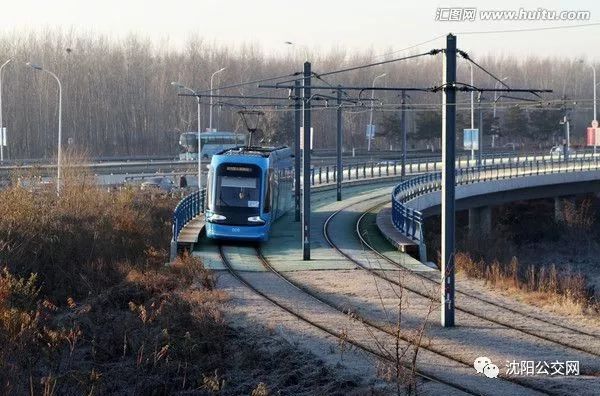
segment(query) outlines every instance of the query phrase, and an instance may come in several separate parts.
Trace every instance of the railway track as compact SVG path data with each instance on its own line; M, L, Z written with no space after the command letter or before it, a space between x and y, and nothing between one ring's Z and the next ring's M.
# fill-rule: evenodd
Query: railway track
M339 340L350 344L356 348L388 363L395 364L395 362L383 353L376 349L358 342L350 338L338 331L316 322L306 315L280 302L275 298L262 291L250 282L235 269L223 249L223 245L219 245L219 254L224 266L230 274L242 284L253 292L277 307L298 319L334 337ZM472 395L482 395L482 392L476 392L466 387L423 372L419 370L415 370L415 375L425 381L430 381L453 388L455 390ZM404 365L405 369L412 369L408 365ZM317 300L325 304L324 300L321 300L317 298ZM257 258L260 259L261 255L257 254Z
M384 275L379 271L365 265L355 258L350 255L332 241L328 228L331 220L341 212L351 207L364 203L365 200L357 203L353 203L342 208L330 215L325 222L323 228L323 235L328 244L340 254L355 265L381 279L403 288L420 296L432 300L437 300L438 296L433 296L414 287L409 286L389 277ZM600 354L580 346L565 342L549 336L536 333L521 326L516 326L510 323L489 317L476 311L457 304L456 310L475 317L522 333L531 336L568 348L589 354L600 358ZM399 264L378 252L373 252L370 244L363 245L373 254L380 256L385 260L410 276L415 276L420 280L427 282L437 287L439 283L422 274L418 274L403 267ZM580 336L585 336L597 341L598 337L593 334L579 331L568 326L563 326L547 320L542 321L546 325L552 325L575 333ZM503 309L512 314L521 315L531 320L540 320L531 315L525 315L517 310L508 309L496 303L493 304L497 308ZM359 237L360 242L364 243L360 237L359 222L364 216L364 212L357 222L355 232ZM478 303L490 304L491 302L485 299L477 298ZM470 294L456 291L466 297L473 298Z
M219 245L219 253L226 269L240 282L255 293L276 306L304 322L381 360L393 364L392 359L367 344L355 340L329 326L315 322L310 316L279 301L254 285L234 269L223 250L223 245ZM398 336L388 326L359 314L357 309L345 307L326 298L304 285L293 280L274 268L259 248L256 248L256 257L266 269L296 290L363 325L392 337ZM380 198L389 194L381 194L346 206L330 215L325 222L323 228L323 235L328 244L340 254L359 267L370 272L379 278L431 300L438 298L384 276L379 270L368 267L350 256L332 241L328 228L333 218L342 211L359 204ZM457 293L474 300L481 304L489 304L497 308L519 316L596 340L600 338L597 334L580 330L526 313L477 296L470 293L457 291ZM361 231L361 227L366 215L382 204L378 203L362 213L356 222L354 232L361 244L373 254L397 268L436 286L439 286L439 282L425 275L407 269L375 248ZM568 348L596 356L600 354L520 327L482 315L472 310L457 306L457 310L480 319ZM462 384L418 370L414 373L424 381L431 381L468 394L485 394L487 391L475 390ZM511 377L500 374L502 380L532 392L547 394L563 394L553 389L542 388L518 377ZM434 347L423 343L418 347L464 367L472 368L471 362ZM401 334L399 338L407 343L411 343L410 338ZM494 394L498 389L492 388Z
M590 332L584 331L562 324L527 313L520 310L505 306L493 301L488 300L467 292L460 290L456 290L455 293L464 296L471 298L480 302L494 306L498 308L524 317L551 325L580 335L587 336L600 340L600 334L595 334ZM364 212L356 222L356 234L359 238L362 244L375 254L387 262L397 267L402 270L407 271L408 270L392 259L376 249L368 242L363 234L360 230L361 223L367 214L373 210L383 205L384 204L377 204ZM412 275L428 281L433 282L439 285L441 282L424 274L412 271Z
M291 286L321 303L328 306L345 315L350 315L361 323L378 331L386 334L392 337L397 337L409 344L413 345L415 342L405 335L386 328L385 326L358 313L358 309L353 309L349 310L330 300L323 297L316 292L298 282L294 281L283 273L274 268L258 247L256 249L258 257L265 268L276 275L287 284ZM418 347L424 349L444 358L448 359L465 367L472 368L472 362L461 359L432 347L427 343L421 342ZM552 392L537 386L528 383L518 378L513 378L503 375L498 376L504 380L525 388L544 394L553 394Z

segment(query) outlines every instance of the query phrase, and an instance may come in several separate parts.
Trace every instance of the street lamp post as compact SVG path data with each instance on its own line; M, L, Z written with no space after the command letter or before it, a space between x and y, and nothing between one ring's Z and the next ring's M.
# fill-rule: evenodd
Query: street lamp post
M474 129L474 92L475 91L471 90L470 95L471 115L471 129ZM474 86L473 69L473 65L470 61L469 63L470 69L470 84L472 88Z
M593 75L593 119L592 124L594 124L595 126L595 121L597 121L597 92L596 73L596 69L594 65L590 64L591 69L592 67ZM594 135L594 139L593 152L595 156L597 148L596 147L597 143L595 140L595 132ZM580 60L581 63L584 63L584 60Z
M212 125L213 105L213 80L215 75L226 70L226 67L224 67L212 73L210 80L210 91L211 95L210 99L209 118L209 130L212 131Z
M56 81L58 85L59 93L58 123L58 143L57 166L57 195L60 195L61 180L61 176L62 144L62 86L60 81L56 74L38 65L29 62L25 64L36 70L45 72L53 77Z
M591 69L592 67L593 75L593 119L592 123L593 125L597 125L597 96L596 92L597 88L596 77L596 70L594 65L590 64ZM596 137L596 134L594 130L594 140L593 151L594 157L595 157L597 150L597 142L595 141Z
M470 104L471 108L470 115L470 127L472 131L474 128L474 92L471 88L470 97ZM470 69L470 84L472 88L474 86L473 69L473 65L470 61L469 63ZM471 160L475 160L475 151L474 146L472 140L471 142ZM481 144L481 142L478 143ZM480 137L480 132L479 135Z
M594 64L590 65L593 71L593 83L594 87L593 92L593 107L594 105L593 112L593 116L594 120L597 120L597 95L596 70Z
M369 123L369 127L367 139L368 141L368 151L372 150L371 149L371 144L373 128L372 125L373 121L373 117L374 89L373 90L372 88L371 102L370 114ZM377 76L373 79L372 86L374 88L375 83L377 79L386 76L386 72L382 74Z
M306 46L307 45L300 45L304 53L305 57L305 61L308 61L308 50ZM284 44L288 45L291 47L299 48L297 47L299 46L295 43L291 41L285 41Z
M197 129L198 151L197 155L198 173L198 188L200 192L202 188L202 163L201 156L202 158L201 131L201 97L196 92L196 91L180 83L176 82L171 82L171 85L175 86L176 88L186 90L196 95L197 103Z
M2 107L2 71L5 66L12 61L12 58L10 58L0 66L0 162L1 164L4 160L4 141L6 138L3 131Z

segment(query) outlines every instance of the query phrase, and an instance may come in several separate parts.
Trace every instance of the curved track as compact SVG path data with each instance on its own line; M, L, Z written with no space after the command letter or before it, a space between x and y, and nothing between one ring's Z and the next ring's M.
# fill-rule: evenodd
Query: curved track
M224 266L240 283L271 303L302 321L383 361L394 364L393 359L367 344L361 343L326 325L314 321L310 316L279 301L269 293L259 289L233 268L229 259L223 251L223 245L219 245L219 253ZM324 297L317 292L276 270L257 246L256 255L264 267L287 284L316 301L364 325L393 337L399 335L384 324L360 315L355 307L349 308ZM353 206L389 195L385 193L347 205L330 215L323 224L323 235L328 244L340 254L355 265L385 281L431 300L438 300L429 294L409 286L383 275L380 270L366 266L334 243L329 233L329 224L341 212ZM577 329L545 319L536 316L469 293L456 290L457 293L475 301L480 305L488 304L498 309L538 322L597 340L599 335ZM457 310L480 319L562 346L595 356L600 356L597 352L550 337L519 326L513 325L466 308L457 306ZM360 243L372 253L393 266L438 287L440 282L426 275L407 269L388 256L374 248L361 231L361 225L366 215L383 204L379 203L370 207L359 216L355 224L355 235ZM480 394L487 393L444 378L417 370L414 375L426 381L431 381L470 394ZM546 394L561 394L549 389L542 388L516 377L508 377L501 374L500 378L513 386L521 387L530 391ZM418 347L440 357L470 368L472 363L423 342ZM401 334L400 339L414 345L414 341Z
M324 223L323 230L324 237L328 244L340 254L348 260L359 267L371 273L381 279L401 287L423 297L433 300L437 300L437 296L432 296L420 290L401 283L382 274L377 270L366 266L347 253L341 248L333 242L329 234L328 229L331 220L341 212L351 207L364 203L364 201L348 205L331 214ZM532 331L495 319L489 317L473 310L457 305L456 310L478 318L540 339L595 356L600 357L598 353L579 346L564 342L545 335L538 334ZM383 256L385 260L408 273L412 276L415 272L406 269L399 264L390 259ZM438 286L440 283L418 273L419 278ZM479 298L479 302L488 303L490 302L484 299ZM549 321L545 321L546 324L557 325ZM366 247L370 250L373 248L367 243ZM498 304L494 304L495 306L506 309ZM374 254L381 256L380 252L375 252ZM573 329L566 327L569 331L573 331ZM589 336L586 332L580 334ZM355 229L358 230L358 221ZM359 219L363 219L364 213ZM595 334L590 336L596 338ZM470 297L466 294L463 295Z
M258 295L289 314L318 329L338 339L348 343L359 349L384 361L394 364L394 361L377 350L349 338L337 331L315 322L305 315L281 303L275 299L257 288L245 278L237 271L233 267L229 259L223 251L223 245L219 245L219 255L225 267L231 275L246 287ZM453 388L456 390L472 395L479 395L481 394L458 384L455 384L440 378L426 374L416 369L415 374L423 380L432 381Z
M455 293L468 297L486 304L489 304L506 311L534 320L582 335L588 336L600 340L600 335L584 331L530 314L517 309L511 308L464 291L456 289ZM360 216L356 223L356 228L355 230L362 244L375 254L386 261L402 270L407 271L408 270L392 259L371 246L360 231L360 225L366 215L373 210L383 205L384 204L378 204L368 209ZM439 286L440 281L431 278L423 274L412 271L413 275L425 280L436 283Z
M261 262L266 269L275 274L286 283L321 303L326 305L346 315L350 315L358 321L379 331L387 334L393 337L398 337L402 340L413 345L414 341L408 337L388 329L384 326L366 317L359 314L357 309L348 310L343 308L338 304L321 296L307 287L293 280L274 268L259 248L256 248L257 254ZM470 368L472 363L456 357L432 347L428 343L422 342L419 347L454 362ZM501 375L500 377L504 380L534 391L546 394L551 394L547 390L528 383L518 378L513 378Z

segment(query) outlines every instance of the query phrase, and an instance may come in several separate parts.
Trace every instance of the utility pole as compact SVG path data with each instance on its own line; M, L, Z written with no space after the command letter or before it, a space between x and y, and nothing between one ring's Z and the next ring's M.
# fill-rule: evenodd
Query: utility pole
M481 167L482 165L482 159L483 137L483 114L482 105L481 103L483 98L482 97L481 92L479 92L478 95L478 101L479 123L479 135L478 139L479 143L478 152L478 166Z
M570 136L570 125L568 115L568 111L567 111L564 117L565 131L565 137L563 147L563 157L566 162L569 158Z
M404 90L401 93L401 117L402 139L402 154L401 175L403 181L406 174L407 147L407 128L406 105L406 94Z
M449 34L447 38L447 44L445 54L443 87L444 85L442 124L442 142L444 149L442 156L442 189L441 212L442 227L441 234L441 326L446 327L453 327L455 323L455 304L454 297L455 281L454 276L455 270L454 266L455 254L455 156L456 144L455 140L456 134L456 85L456 36Z
M341 89L338 88L337 93L337 128L336 151L336 165L337 163L336 179L337 201L342 201L342 180L343 176L342 165L342 141L343 137L342 130L342 117L341 96L342 94Z
M311 136L311 73L311 63L307 61L304 63L303 84L303 111L304 115L303 132L303 209L302 214L303 226L302 230L303 250L303 260L310 260L310 217L311 213L310 196L310 188L311 164L310 160Z
M210 78L210 91L211 97L210 95L209 114L209 131L212 132L212 128L213 110L213 97L214 93L213 88L213 80L215 76L216 75L226 70L226 67L223 67L212 74Z
M301 163L300 129L302 113L301 109L302 105L300 101L301 88L301 84L299 80L296 80L294 86L295 103L294 104L294 153L295 189L294 193L295 211L295 221L300 221L300 217L301 185L300 187L301 179L301 171L300 173Z
M10 58L1 65L0 66L0 163L4 163L4 144L8 139L3 129L2 108L2 72L4 67L12 61L12 58Z
M369 124L368 140L368 146L367 151L371 151L371 141L374 137L373 132L374 132L373 125L373 113L374 89L372 89L371 100ZM372 88L374 88L376 80L380 78L384 77L388 74L387 73L383 73L380 75L376 76L373 80L372 84Z
M561 123L565 125L565 136L563 139L563 159L567 162L569 158L570 138L570 122L569 118L571 109L566 105L566 97L562 97L565 102L564 109L564 117Z
M60 80L56 74L38 65L34 64L30 62L25 63L35 70L42 71L48 74L55 79L58 85L58 92L59 96L58 105L58 142L57 165L57 179L56 184L57 196L60 196L61 184L61 171L62 167L61 163L62 155L62 85Z

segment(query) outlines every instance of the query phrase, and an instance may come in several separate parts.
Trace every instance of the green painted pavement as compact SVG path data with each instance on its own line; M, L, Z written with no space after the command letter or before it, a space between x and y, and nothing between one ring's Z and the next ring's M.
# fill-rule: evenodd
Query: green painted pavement
M313 194L312 205L313 213L311 219L311 261L302 261L302 254L300 222L294 222L294 210L290 211L275 223L272 228L270 240L261 245L262 252L276 269L283 271L320 270L351 270L357 267L331 248L323 236L323 225L326 219L334 212L350 204L360 202L368 202L373 205L390 199L391 190L396 183L374 185L364 185L344 188L343 192L345 199L340 202L335 201L336 195L335 190L331 191L317 192ZM355 223L361 212L351 210L342 212L336 216L330 225L330 234L335 237L336 244L346 245L357 244L355 234ZM265 271L265 269L255 257L254 249L252 244L242 244L238 246L228 246L228 255L236 264L236 269L243 271ZM201 237L192 254L201 259L206 267L216 270L225 270L219 256L218 246L214 241ZM402 257L397 261L412 263L413 258L398 251ZM386 269L397 269L390 264L377 266ZM368 199L385 194L377 199Z
M414 257L400 251L390 244L381 234L376 223L376 216L381 207L382 206L375 208L364 217L361 223L361 234L368 244L384 256L385 256L406 268L413 271L426 272L435 272L436 270L422 263Z

